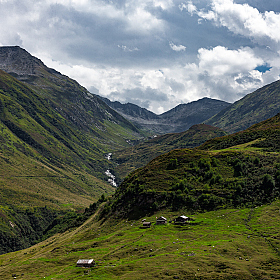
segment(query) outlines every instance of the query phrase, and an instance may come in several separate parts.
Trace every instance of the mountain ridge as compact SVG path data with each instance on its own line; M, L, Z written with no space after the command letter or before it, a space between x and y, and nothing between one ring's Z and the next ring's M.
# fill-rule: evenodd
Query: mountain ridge
M108 98L97 96L100 98L108 105L140 128L151 132L152 133L157 134L176 133L185 131L193 125L202 123L225 108L230 105L230 103L215 99L205 97L196 101L193 101L186 104L180 104L164 113L158 115L144 108L142 108L137 105L129 103L123 104L117 101L112 102Z
M246 129L252 125L260 122L264 120L272 117L280 112L280 81L278 80L263 87L245 96L239 100L235 102L209 119L204 122L206 123L215 126L219 127L227 132L232 133Z

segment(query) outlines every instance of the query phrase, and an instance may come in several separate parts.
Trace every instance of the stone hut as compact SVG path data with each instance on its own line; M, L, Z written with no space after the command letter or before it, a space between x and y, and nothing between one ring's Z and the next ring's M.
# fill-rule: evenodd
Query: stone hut
M95 265L95 261L92 259L79 259L76 264L77 267L88 267L86 268L93 267Z
M151 226L151 222L144 221L143 223L143 227L148 228L152 227Z
M176 224L184 224L189 221L190 221L190 218L183 215L178 217L174 220L175 225Z
M167 219L165 217L161 216L162 217L157 218L156 223L158 225L166 224L167 223Z

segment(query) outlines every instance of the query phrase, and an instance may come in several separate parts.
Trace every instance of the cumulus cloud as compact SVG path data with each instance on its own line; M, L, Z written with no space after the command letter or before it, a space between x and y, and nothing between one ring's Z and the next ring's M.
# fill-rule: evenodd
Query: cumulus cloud
M190 0L187 5L181 6L181 9L186 9L191 15L196 14L201 18L214 21L217 24L226 27L231 31L237 34L251 37L257 39L264 37L270 38L272 40L278 43L280 40L280 32L279 34L278 29L280 22L280 14L276 12L272 11L266 11L263 13L259 12L259 10L247 4L238 4L231 0L211 0L211 10L206 11L203 9L197 9L195 5Z
M199 66L200 71L205 71L211 76L220 76L246 72L252 70L258 66L263 64L263 60L255 56L252 49L248 48L243 48L236 50L230 50L222 46L218 46L212 49L206 49L202 48L198 50Z
M235 50L230 50L222 46L218 46L211 49L206 49L202 48L198 50L198 63L187 64L185 67L187 73L191 73L186 78L192 81L194 88L200 89L200 94L207 96L229 101L232 102L239 98L246 92L253 90L262 85L263 81L262 77L262 73L254 69L258 66L263 64L263 60L255 55L252 49L248 48L248 47ZM199 95L199 91L194 94Z

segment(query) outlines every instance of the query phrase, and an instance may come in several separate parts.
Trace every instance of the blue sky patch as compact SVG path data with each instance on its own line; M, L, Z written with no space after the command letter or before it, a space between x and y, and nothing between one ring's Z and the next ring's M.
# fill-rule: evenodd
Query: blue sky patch
M254 69L255 70L260 71L258 72L264 73L270 70L272 67L269 66L269 64L265 64L260 66L259 66Z

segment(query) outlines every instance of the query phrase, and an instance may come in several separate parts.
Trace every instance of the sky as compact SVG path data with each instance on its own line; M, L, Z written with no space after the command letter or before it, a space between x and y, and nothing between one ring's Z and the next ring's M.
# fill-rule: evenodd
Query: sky
M76 80L91 92L108 98L113 101L128 102L136 104L158 114L162 113L182 103L186 103L207 97L233 102L261 87L279 79L280 71L280 0L196 0L188 1L166 0L47 0L0 0L0 46L18 45L40 59L48 66Z

